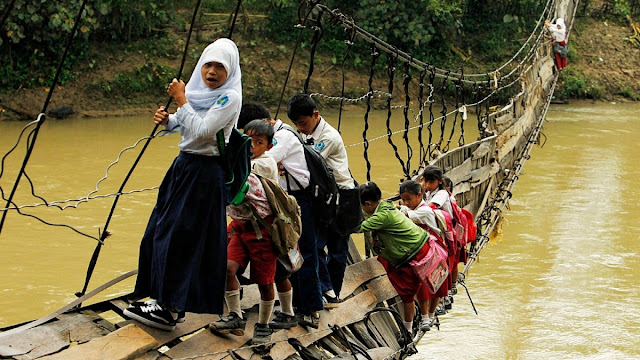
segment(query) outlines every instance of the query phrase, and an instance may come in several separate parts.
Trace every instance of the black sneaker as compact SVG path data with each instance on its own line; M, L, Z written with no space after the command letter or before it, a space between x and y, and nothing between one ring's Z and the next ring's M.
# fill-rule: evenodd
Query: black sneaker
M444 300L444 306L445 310L450 310L452 309L452 305L451 296L448 296L443 298Z
M289 329L298 325L298 321L296 316L289 315L282 312L283 311L276 310L275 313L276 317L268 324L271 329Z
M213 333L222 334L228 334L230 333L237 336L241 336L244 335L244 331L246 324L246 320L242 318L234 312L233 312L226 316L222 316L220 320L212 323L208 326Z
M163 330L170 331L174 330L176 325L176 315L165 308L154 300L150 300L144 303L140 302L132 303L128 308L124 310L123 315L130 318L138 321L146 325Z
M256 345L257 344L267 344L271 342L271 336L274 330L270 328L269 325L265 324L256 323L254 327L254 334L252 340L252 344Z
M185 311L179 311L177 316L176 323L183 323L185 320L186 315Z
M319 317L317 317L311 314L307 314L298 313L296 316L298 324L305 326L311 327L315 329L319 329Z
M323 304L325 309L330 309L337 308L339 305L341 301L338 296L334 297L324 293L323 298Z

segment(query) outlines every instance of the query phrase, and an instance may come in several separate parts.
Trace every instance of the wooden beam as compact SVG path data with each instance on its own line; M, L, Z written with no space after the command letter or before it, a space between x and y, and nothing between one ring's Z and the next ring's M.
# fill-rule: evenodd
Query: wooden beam
M105 336L94 339L86 343L72 347L59 353L41 358L43 360L84 360L88 359L99 360L125 360L132 359L142 354L157 345L157 341L150 335L142 329L133 324L131 324Z

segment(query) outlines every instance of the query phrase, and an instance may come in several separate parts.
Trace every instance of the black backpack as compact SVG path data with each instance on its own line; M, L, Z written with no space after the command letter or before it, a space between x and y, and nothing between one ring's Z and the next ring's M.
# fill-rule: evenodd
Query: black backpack
M221 158L223 162L226 196L224 203L237 205L242 202L250 186L246 182L251 170L250 158L251 154L251 138L240 132L237 128L233 128L228 143L225 144L223 130L220 130L217 134L217 140Z
M286 125L282 126L293 133L298 139L303 146L305 158L310 175L309 186L305 189L311 197L313 214L317 224L324 226L331 224L335 218L336 214L336 202L338 191L337 185L333 174L333 170L327 165L326 161L319 152L315 150L313 146L306 144L300 135L291 126ZM298 186L298 187L303 188L296 179L292 177Z

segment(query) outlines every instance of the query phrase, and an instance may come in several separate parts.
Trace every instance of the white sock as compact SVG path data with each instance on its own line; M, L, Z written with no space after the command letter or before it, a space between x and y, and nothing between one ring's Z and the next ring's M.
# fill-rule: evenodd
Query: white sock
M433 313L429 313L428 315L429 319L434 319L435 317L435 312Z
M271 299L273 300L260 300L259 311L258 323L263 324L267 324L269 321L272 312L274 307L275 299Z
M333 289L326 291L323 293L333 298L336 298L337 297Z
M293 289L288 290L290 291L282 292L278 292L278 297L280 301L282 312L288 315L293 316L295 315L292 303Z
M412 330L412 322L410 321L411 322L404 321L405 328L411 332Z
M312 317L313 315L314 317L319 319L320 315L321 314L317 311L312 311L311 313Z
M238 290L234 290L228 291L225 292L225 297L229 311L229 313L236 313L241 319L242 317L242 313L240 303L240 293L239 288Z

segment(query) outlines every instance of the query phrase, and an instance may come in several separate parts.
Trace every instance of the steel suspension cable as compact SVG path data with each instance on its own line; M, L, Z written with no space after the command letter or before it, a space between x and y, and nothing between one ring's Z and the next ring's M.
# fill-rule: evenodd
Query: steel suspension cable
M300 15L302 7L305 2L301 0L298 10L298 14L299 22L296 26L299 30L298 36L296 41L287 72L283 85L280 96L277 109L274 118L277 119L282 103L290 75L297 51L301 42L302 38L303 31L305 27L304 23L305 24L312 11L315 6L316 2L310 4L310 9L303 18Z
M369 81L368 79L369 90L368 95L366 99L367 106L366 111L364 117L364 129L362 134L363 138L363 156L365 160L367 170L366 171L366 177L367 181L371 181L371 164L368 155L369 141L367 137L367 134L369 126L369 116L371 109L371 99L374 91L373 86L373 78L375 73L375 69L376 61L380 54L380 53L375 45L371 45L371 59Z
M308 90L310 81L315 68L314 64L317 47L323 35L322 16L323 12L321 12L316 20L316 25L312 27L314 30L314 34L312 40L312 44L310 52L310 61L308 70L308 74L303 87L303 93L308 94Z
M17 0L11 0L11 1L6 7L4 10L2 17L0 19L0 30L2 30L7 19L10 13L13 8L16 1Z
M394 150L394 154L397 159L400 163L404 174L408 177L409 175L406 170L405 164L398 151L398 147L394 143L392 139L393 133L391 129L391 118L392 114L391 97L387 98L387 117L386 122L387 134L387 138L388 142ZM387 63L388 85L388 93L393 95L395 74L396 69L395 67L397 58L391 54L387 54Z
M408 116L411 98L409 92L409 84L411 81L410 68L409 63L405 63L404 66L404 82L403 80L405 99L405 106L403 112L405 122L404 126L406 131L403 134L403 138L405 142L407 150L406 175L407 179L411 178L410 177L411 169L410 170L412 155L413 157L413 151L409 141L409 128L410 122Z
M110 234L108 228L120 196L125 186L154 136L160 124L156 124L150 134L128 172L118 190L111 207L103 228L100 240L101 240L96 246L89 263L82 291L75 294L78 296L83 296L87 289L100 253L103 244L105 240ZM192 17L183 53L181 64L177 74L176 79L181 79L188 51L190 41L199 8L200 8L201 0L197 0ZM170 96L165 107L164 108L167 112L172 101Z
M425 104L423 101L424 91L425 86L424 81L426 74L426 70L422 70L420 74L419 81L419 86L418 101L420 105L419 115L419 121L420 127L418 132L419 154L419 162L418 167L422 166L426 157L426 151L424 146L422 137L423 133L424 121L424 116L423 112Z
M28 143L28 147L20 169L9 196L5 207L9 207L16 192L21 179L25 171L28 162L35 146L35 143L40 129L46 118L45 114L61 73L72 43L81 21L82 14L84 11L87 0L83 0L75 20L73 28L68 39L62 56L60 60L49 91L39 116L39 119L33 132L33 137L30 143ZM3 212L0 221L0 235L4 224L8 212Z
M340 132L341 126L342 115L344 102L345 90L345 65L349 55L353 47L355 39L355 31L352 31L349 39L345 40L346 48L344 56L342 61L341 68L342 81L341 84L341 96L340 100L338 120L337 127L338 132Z

